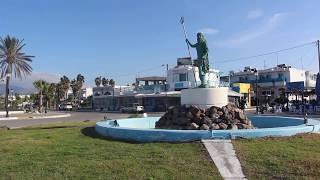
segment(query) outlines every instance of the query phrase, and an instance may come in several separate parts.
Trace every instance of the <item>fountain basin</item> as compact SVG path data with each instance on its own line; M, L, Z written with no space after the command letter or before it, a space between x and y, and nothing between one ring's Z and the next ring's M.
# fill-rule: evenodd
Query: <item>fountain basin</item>
M309 119L308 124L304 124L304 120L301 118L288 117L270 116L249 116L249 118L257 129L229 130L183 130L155 129L155 122L161 118L159 117L135 118L116 120L110 120L97 122L95 128L97 132L101 135L109 138L127 141L144 142L183 142L194 141L204 139L222 139L245 138L255 138L273 136L290 136L302 133L320 132L320 121Z

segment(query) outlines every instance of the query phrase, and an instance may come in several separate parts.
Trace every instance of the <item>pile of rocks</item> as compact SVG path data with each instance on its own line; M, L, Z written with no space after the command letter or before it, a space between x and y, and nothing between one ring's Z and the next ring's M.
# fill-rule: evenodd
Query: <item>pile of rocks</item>
M172 129L195 130L218 130L233 129L231 130L240 129L252 129L253 127L250 120L246 117L243 111L232 104L225 105L221 108L213 106L207 109L202 109L198 107L193 105L189 107L183 106L178 106L170 107L167 113L164 114L156 123L156 128L163 129Z

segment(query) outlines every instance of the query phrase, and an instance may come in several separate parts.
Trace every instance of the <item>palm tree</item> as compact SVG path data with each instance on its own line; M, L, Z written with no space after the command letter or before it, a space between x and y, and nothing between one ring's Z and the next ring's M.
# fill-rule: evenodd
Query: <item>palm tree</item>
M102 82L101 76L95 78L95 83L97 87L100 87L101 85L101 80Z
M81 86L82 88L82 86L85 81L84 80L84 76L80 74L78 74L76 79L78 83L79 82Z
M78 103L79 98L79 94L84 82L84 76L83 76L80 74L78 74L76 78L77 79L72 80L70 86L71 86L74 98L75 99L73 99L75 103Z
M115 81L112 79L109 80L109 85L113 87L115 86Z
M67 76L63 76L60 80L61 89L63 94L64 99L68 98L67 97L67 95L70 85L70 81L68 77Z
M20 40L14 37L10 37L9 35L4 38L5 39L0 38L0 62L1 78L6 78L5 102L6 116L7 117L9 117L8 106L8 100L9 88L10 76L13 74L17 77L21 79L27 75L30 75L32 71L32 66L28 63L31 63L34 56L26 55L22 50L25 45L22 40Z
M46 81L42 80L38 80L34 82L33 83L34 86L37 90L38 88L39 94L39 112L42 113L43 105L43 98L44 94L46 94L49 88L49 84Z
M104 76L102 79L102 84L104 87L108 85L109 85L109 79L106 79Z
M46 93L46 107L50 107L48 108L50 109L52 103L55 101L57 88L57 84L53 83L51 83L48 88L48 89ZM55 107L55 102L54 105Z

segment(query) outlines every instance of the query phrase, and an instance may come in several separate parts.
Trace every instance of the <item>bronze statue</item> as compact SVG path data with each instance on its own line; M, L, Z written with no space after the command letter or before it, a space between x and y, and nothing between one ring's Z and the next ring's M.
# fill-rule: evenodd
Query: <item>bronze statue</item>
M186 41L189 45L190 47L195 48L196 48L197 54L197 60L195 65L198 67L199 71L199 75L201 82L200 88L207 88L208 86L208 79L209 67L208 52L208 48L206 40L205 41L204 35L201 32L197 33L197 43L195 44L191 44L187 38Z

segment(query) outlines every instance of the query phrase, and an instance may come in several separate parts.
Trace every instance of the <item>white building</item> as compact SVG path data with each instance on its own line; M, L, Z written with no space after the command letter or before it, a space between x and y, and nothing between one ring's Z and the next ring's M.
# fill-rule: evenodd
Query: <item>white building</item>
M87 87L86 88L82 88L80 91L80 93L79 98L83 100L83 99L87 99L88 97L93 95L93 88Z
M168 70L167 73L167 77L156 76L142 77L136 78L135 86L117 86L113 88L109 86L105 87L93 87L93 106L95 109L112 110L119 110L123 107L126 107L133 103L137 103L144 106L145 111L165 111L168 107L180 105L181 94L180 90L182 89L195 88L201 84L199 77L198 68L192 65L191 58L178 58L177 66ZM220 77L219 71L211 69L210 70L208 83L210 87L219 87ZM229 93L230 102L236 98L243 95L230 90Z
M314 88L316 83L316 73L299 69L293 68L290 66L286 66L284 63L275 67L267 69L262 70L258 70L255 68L245 67L243 71L237 72L230 72L230 84L237 83L250 83L254 89L251 90L255 91L256 85L258 86L258 95L259 99L267 98L273 99L278 97L282 92L286 91L286 87L288 83L297 82L304 82L304 88L309 89Z
M177 62L177 66L168 70L167 72L167 76L168 90L171 91L179 90L183 89L194 88L200 85L201 83L199 76L199 72L198 67L192 65L192 61L191 58L178 58ZM210 87L218 87L219 85L220 78L220 74L218 70L210 69L209 72L208 79L208 83Z

